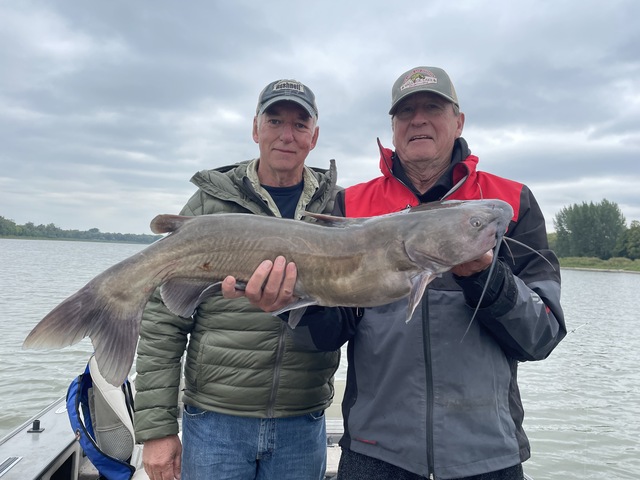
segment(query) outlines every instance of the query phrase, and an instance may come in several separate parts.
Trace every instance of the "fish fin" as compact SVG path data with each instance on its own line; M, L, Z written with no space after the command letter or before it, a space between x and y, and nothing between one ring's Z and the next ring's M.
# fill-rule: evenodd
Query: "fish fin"
M222 282L211 283L198 280L183 278L177 278L166 281L160 288L161 298L169 310L174 314L183 317L188 317L192 315L200 304L206 300L220 293Z
M316 213L305 211L302 215L316 219L317 223L326 226L337 227L360 226L373 219L379 219L383 217L390 217L404 214L410 212L410 209L403 209L403 210L375 216L376 217L352 217L348 218Z
M408 323L412 317L413 314L420 302L428 285L436 276L428 272L424 272L414 278L412 282L412 286L409 298L409 302L406 321Z
M169 233L175 231L186 222L193 219L195 217L167 214L162 214L156 216L151 222L150 227L153 233L158 234Z
M319 303L317 301L308 299L299 299L298 301L294 302L279 310L272 312L273 315L276 316L289 311L289 317L288 324L292 329L296 327L306 310L306 307L316 305Z
M465 203L469 202L465 200L446 200L444 201L437 201L424 203L411 207L407 211L410 213L421 212L441 209L459 206Z
M299 323L302 317L306 310L306 306L299 308L290 311L288 320L288 324L290 328L295 329L295 328Z
M93 281L62 302L41 320L28 335L22 344L24 349L39 349L62 348L76 343L86 336L90 337L95 350L96 360L103 375L112 385L121 386L130 372L137 346L140 320L148 297L142 296L131 301L114 303L114 298L99 295L99 290ZM130 303L133 307L125 308Z
M317 223L325 226L338 227L347 227L353 225L360 225L369 218L352 218L338 217L330 215L311 212L305 211L302 216L313 218L317 221Z

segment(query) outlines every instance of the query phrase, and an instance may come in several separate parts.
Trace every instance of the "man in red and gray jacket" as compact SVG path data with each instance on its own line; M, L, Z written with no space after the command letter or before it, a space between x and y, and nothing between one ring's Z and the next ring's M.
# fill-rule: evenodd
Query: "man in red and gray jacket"
M493 255L491 251L474 261L458 266L431 282L410 322L405 323L408 299L379 307L361 309L310 307L292 335L322 351L336 349L348 341L348 372L345 396L342 405L345 432L340 444L343 448L338 475L340 479L392 480L425 478L479 480L523 480L522 463L530 457L530 446L522 427L523 411L517 381L518 362L545 359L567 333L560 303L560 274L558 260L548 246L544 218L531 191L523 184L476 170L478 162L461 136L465 118L448 74L438 67L417 67L401 75L393 86L391 109L394 151L380 147L382 177L348 188L337 197L337 214L352 217L382 215L427 202L454 199L464 200L498 198L508 202L515 212L505 235L529 246L538 254L516 245L500 249L495 269L489 270ZM279 259L274 264L265 289L258 288L267 277L268 268L257 270L245 295L265 310L275 310L290 301L296 271ZM475 308L481 300L474 322L470 322ZM485 283L488 289L480 301ZM273 285L282 285L274 294Z

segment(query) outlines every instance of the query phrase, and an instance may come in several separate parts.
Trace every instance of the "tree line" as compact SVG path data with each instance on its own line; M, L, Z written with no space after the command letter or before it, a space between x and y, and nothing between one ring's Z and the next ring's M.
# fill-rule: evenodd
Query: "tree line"
M605 260L615 257L621 257L633 260L640 259L640 222L635 220L627 227L625 218L616 203L604 199L599 203L591 203L574 204L561 210L554 218L555 233L549 236L550 246L556 253L558 257L593 257Z
M35 238L70 240L97 241L110 242L136 243L149 244L162 237L160 235L142 234L130 234L101 232L96 227L86 231L72 230L64 230L51 223L47 225L34 225L31 221L23 225L18 225L13 221L0 216L0 237Z

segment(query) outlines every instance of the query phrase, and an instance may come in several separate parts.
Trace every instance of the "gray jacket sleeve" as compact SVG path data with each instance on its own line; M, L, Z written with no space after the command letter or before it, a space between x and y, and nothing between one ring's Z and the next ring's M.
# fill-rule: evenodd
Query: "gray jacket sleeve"
M531 250L515 244L502 247L499 254L500 259L490 278L487 271L472 277L453 277L462 288L467 304L474 309L477 305L486 281L487 293L481 302L475 319L481 322L494 336L508 355L521 361L545 359L566 334L564 316L560 301L561 286L559 260L549 248L543 216L532 193L525 186L521 195L521 212L517 222L507 232L506 244L510 237L528 245Z

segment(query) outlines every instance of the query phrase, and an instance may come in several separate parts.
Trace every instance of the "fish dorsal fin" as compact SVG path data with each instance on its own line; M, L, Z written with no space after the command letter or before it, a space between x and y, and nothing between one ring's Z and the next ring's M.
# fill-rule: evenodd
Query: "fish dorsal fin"
M446 201L441 201L424 203L411 207L407 210L410 213L438 210L459 206L464 203L468 203L468 201L460 200L444 200Z
M364 223L364 221L368 220L368 217L364 218L351 218L339 217L326 214L322 214L305 211L303 214L304 216L313 218L317 220L317 223L325 226L338 227L346 227L352 225L360 225Z
M393 212L372 217L339 217L326 214L322 214L305 211L302 215L316 219L318 224L321 224L326 226L339 227L358 226L370 221L374 221L382 218L400 215L410 212L410 209L404 209L404 210Z
M412 286L410 294L406 322L409 322L416 308L420 303L428 284L437 276L425 271L413 278L412 282Z
M186 222L193 219L195 217L177 215L169 214L160 214L155 217L151 222L150 227L153 233L158 234L169 233L175 231Z

